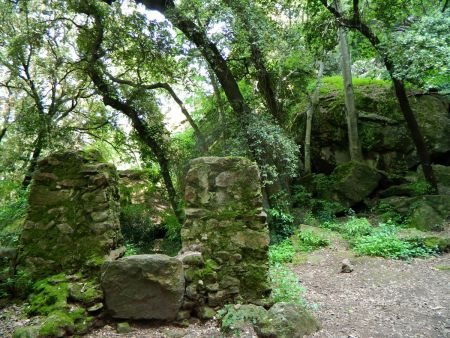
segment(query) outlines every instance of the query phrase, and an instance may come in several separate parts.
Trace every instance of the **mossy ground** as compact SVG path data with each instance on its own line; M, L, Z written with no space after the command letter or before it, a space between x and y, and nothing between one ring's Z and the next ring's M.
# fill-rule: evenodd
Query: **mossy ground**
M33 293L28 297L29 304L24 311L29 316L40 316L39 325L17 329L14 334L14 337L27 337L34 332L43 337L61 337L66 335L81 334L86 333L93 322L93 317L89 316L84 306L91 304L100 298L97 281L83 279L81 275L69 276L63 274L59 274L35 282L33 288ZM78 287L82 285L82 289Z

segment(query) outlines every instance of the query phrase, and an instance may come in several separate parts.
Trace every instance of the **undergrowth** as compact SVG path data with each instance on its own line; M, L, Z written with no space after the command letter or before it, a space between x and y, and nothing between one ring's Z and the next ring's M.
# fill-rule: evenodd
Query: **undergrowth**
M384 223L380 223L377 227L373 227L366 218L359 218L355 216L351 216L345 223L331 222L323 222L320 227L339 232L344 238L348 240L353 250L360 255L376 256L394 259L410 259L414 257L427 257L440 252L438 246L428 246L419 238L410 240L400 238L397 234L399 226L391 221Z
M306 290L299 282L297 275L288 267L281 264L273 264L270 268L269 273L272 289L271 298L276 302L287 302L294 303L305 306L306 302L303 297L303 295Z
M296 253L301 252L310 252L330 244L328 240L313 232L309 230L300 231L295 234L289 238L284 240L277 244L271 245L269 249L269 260L270 264L285 263L291 263Z

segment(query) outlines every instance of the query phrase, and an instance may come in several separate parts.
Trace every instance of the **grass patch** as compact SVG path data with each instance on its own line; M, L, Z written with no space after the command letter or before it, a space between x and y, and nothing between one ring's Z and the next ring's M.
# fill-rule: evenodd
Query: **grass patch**
M373 235L360 237L355 240L353 248L355 252L361 255L374 256L395 259L409 259L413 257L427 257L435 253L435 251L424 246L400 239L394 234L378 233Z
M343 91L343 78L340 76L333 76L329 77L324 77L322 80L322 84L320 90L320 94L324 94L328 93L332 91ZM367 78L352 78L353 85L354 87L363 86L374 86L385 87L389 88L391 86L391 82L386 80L375 79Z
M269 248L269 262L272 264L288 263L291 262L295 254L296 253L293 245L291 240L290 239L286 239L284 240L278 244L272 245Z
M305 230L297 232L290 238L286 239L281 242L277 244L271 245L269 248L269 261L271 265L276 264L288 263L292 262L297 253L302 252L310 252L330 244L330 241L317 234L310 230Z
M306 290L300 283L296 274L291 270L287 267L280 264L275 264L270 267L269 273L272 289L271 298L276 302L289 302L294 303L305 306L306 304L305 300L303 299L303 295Z
M315 250L329 245L330 241L313 232L310 230L305 230L300 232L296 236L295 247L296 251L303 252L310 252Z

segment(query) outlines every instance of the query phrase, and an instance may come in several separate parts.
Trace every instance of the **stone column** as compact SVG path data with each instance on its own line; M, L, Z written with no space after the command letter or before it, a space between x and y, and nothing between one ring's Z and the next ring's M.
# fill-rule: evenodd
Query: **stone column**
M19 258L20 267L26 269L36 278L62 272L71 273L94 267L99 267L111 250L115 249L120 236L119 209L119 198L117 186L117 176L115 167L102 161L99 152L77 152L55 153L39 161L33 177L29 198L29 208L21 239Z
M229 302L256 302L268 296L270 292L268 280L268 255L269 235L265 214L262 208L262 197L259 174L256 164L245 158L237 157L205 157L192 160L187 175L185 193L187 219L182 228L181 234L183 247L180 256L184 264L187 285L185 307L207 305L211 307L217 307Z

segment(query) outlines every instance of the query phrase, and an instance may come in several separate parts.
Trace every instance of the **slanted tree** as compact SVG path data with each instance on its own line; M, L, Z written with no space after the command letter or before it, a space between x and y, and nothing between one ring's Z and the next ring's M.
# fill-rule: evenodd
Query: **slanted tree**
M3 81L0 85L24 100L32 104L28 111L23 113L28 115L21 118L30 123L28 130L34 138L28 166L22 185L25 189L29 184L38 160L44 150L54 142L55 131L67 117L75 111L80 101L91 96L92 92L85 81L77 77L78 67L71 57L67 38L70 34L63 21L57 19L59 12L47 12L41 10L41 5L39 1L26 1L18 4L8 3L2 4L2 22L0 31L1 39L9 42L1 46L0 57L0 65L5 71L7 81Z
M79 2L73 5L76 11L85 14L94 20L92 26L82 27L82 31L79 37L79 45L86 74L90 77L98 92L102 96L104 104L121 112L130 119L132 125L140 140L150 148L160 167L161 174L167 190L171 206L179 222L183 223L184 217L179 197L172 180L170 172L170 162L166 130L161 115L155 106L146 101L142 87L138 88L138 92L130 93L118 90L108 79L108 73L107 68L102 59L106 53L103 47L105 36L105 22L108 17L107 12L101 3L91 2Z
M332 13L340 25L359 31L371 44L377 51L382 59L386 68L390 75L394 86L396 96L400 107L408 127L419 157L423 167L424 176L434 192L437 193L437 182L431 164L431 159L423 135L410 105L404 81L396 76L394 64L387 53L383 50L381 39L369 25L363 21L360 10L360 5L359 0L353 0L352 16L349 18L340 13L328 0L320 0L323 6L331 13Z
M318 63L319 66L317 74L317 80L312 94L309 99L309 104L307 110L304 147L304 170L306 174L310 174L312 172L311 159L311 144L312 122L314 113L318 110L319 98L321 82L323 76L324 68L324 62L320 61Z

